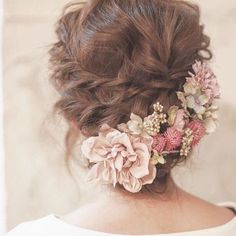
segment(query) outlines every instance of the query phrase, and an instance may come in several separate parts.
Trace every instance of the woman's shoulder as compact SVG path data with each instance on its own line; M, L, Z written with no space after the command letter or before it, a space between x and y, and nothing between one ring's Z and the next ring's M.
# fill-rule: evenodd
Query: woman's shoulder
M21 235L28 236L46 236L53 235L53 233L56 233L55 230L54 224L52 224L52 217L54 215L48 215L41 218L35 219L37 220L26 221L17 225L17 226L8 232L7 231L6 236L23 236ZM59 234L57 234L57 236L61 235Z
M18 225L7 233L6 236L43 236L49 236L53 235L62 236L68 235L72 236L84 235L102 235L98 232L90 230L87 230L65 222L58 218L53 214L51 214L35 220L29 221L24 222ZM198 202L203 205L198 205L199 208L203 207L207 207L208 213L204 212L210 217L204 217L205 221L208 218L213 218L214 222L211 227L195 230L188 229L183 231L183 235L189 236L190 235L216 235L216 233L220 232L219 236L220 235L236 235L236 217L232 218L232 214L230 217L230 211L226 211L231 207L233 215L233 210L236 211L236 202L224 202L216 204L212 204L200 201ZM164 235L172 236L177 235L173 232L173 233L167 233ZM218 220L219 220L218 224L215 219L220 215L218 214L222 214ZM104 235L109 235L107 234L101 234ZM211 221L211 219L208 220Z
M76 236L80 235L87 236L91 236L91 232L78 227L73 225L68 224L64 222L60 219L53 213L37 219L36 220L26 221L17 225L17 226L8 232L7 232L5 236L55 236L53 235L60 236Z
M215 204L188 193L185 192L183 195L184 200L183 201L182 207L184 210L185 214L187 218L192 218L193 220L193 228L211 228L227 224L229 222L235 221L234 222L236 228L236 215L235 217L236 209L236 202L223 202Z

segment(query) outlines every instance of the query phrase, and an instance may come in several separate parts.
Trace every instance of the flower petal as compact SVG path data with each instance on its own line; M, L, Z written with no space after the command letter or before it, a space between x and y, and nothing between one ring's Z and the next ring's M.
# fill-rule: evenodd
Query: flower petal
M134 146L135 151L138 157L138 161L134 162L134 163L129 170L132 175L136 178L141 178L148 174L149 172L148 167L150 158L150 154L148 150L148 148L145 144L141 143L135 143Z
M168 110L168 122L171 127L174 123L176 118L176 117L178 109L178 106L171 106Z
M132 134L140 134L142 131L142 129L137 121L131 120L129 121L128 121L127 125L129 130L130 130Z
M209 97L207 95L203 94L199 96L198 99L201 105L204 105L208 103L209 99Z
M149 174L145 176L141 179L142 183L142 185L149 184L153 183L153 182L156 177L156 167L153 165L149 164Z
M123 180L122 184L127 191L134 193L136 193L140 191L142 187L142 183L140 179L136 179L136 178L129 174L128 173L125 179L124 177L124 182Z
M186 114L184 109L179 109L177 112L175 120L173 125L178 131L182 132L184 128L185 124L188 120L188 116Z
M218 126L218 121L214 119L210 118L208 118L203 122L205 123L206 133L209 134L213 133L216 129Z
M166 162L163 156L159 156L158 162L161 164L165 164Z
M103 161L106 159L106 155L103 155L102 154L100 151L109 144L104 139L96 137L92 137L83 141L82 145L81 146L81 150L84 156L91 162L96 162ZM97 149L98 151L95 150ZM104 154L105 152L103 153Z
M117 156L114 163L115 167L118 171L121 171L123 166L123 158L121 154L117 155Z
M122 124L118 124L117 127L119 131L123 132L128 133L129 131L127 124L123 123Z
M88 181L90 181L94 179L98 179L99 173L101 173L103 171L104 167L103 163L101 162L94 164L89 171L86 177Z
M137 122L138 124L142 125L142 121L143 122L141 117L133 113L131 113L130 119Z
M184 91L186 94L190 94L194 95L196 93L197 89L195 85L191 83L185 83L184 87Z
M128 135L126 133L122 133L118 131L119 132L113 133L113 132L109 134L108 135L107 137L110 141L112 146L113 145L118 144L123 145L130 154L134 154L134 151L130 140Z

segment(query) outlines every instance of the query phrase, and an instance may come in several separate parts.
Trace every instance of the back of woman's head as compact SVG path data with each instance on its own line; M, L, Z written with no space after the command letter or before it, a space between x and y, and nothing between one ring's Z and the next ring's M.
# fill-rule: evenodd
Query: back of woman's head
M128 122L131 112L143 118L152 112L154 102L159 101L164 107L164 113L173 105L180 106L180 101L175 93L183 87L189 72L193 72L192 66L196 60L201 62L211 59L211 53L208 48L210 39L204 34L200 20L199 7L184 1L171 0L93 0L82 5L78 3L67 7L57 26L57 34L58 40L50 50L50 60L53 72L51 78L61 95L56 107L68 121L76 125L78 132L80 131L86 136L97 135L101 126L106 123L111 127L115 127L119 124ZM162 171L160 175L168 174L173 166L184 159L177 153L168 155L166 164L159 167ZM70 131L66 140L70 140Z

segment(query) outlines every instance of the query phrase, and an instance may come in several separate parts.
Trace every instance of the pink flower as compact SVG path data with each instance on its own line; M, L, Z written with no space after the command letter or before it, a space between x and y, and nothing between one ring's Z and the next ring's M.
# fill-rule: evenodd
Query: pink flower
M189 128L193 131L194 138L193 139L192 146L195 145L197 145L199 142L203 137L206 133L206 129L204 125L201 121L195 120L191 121L187 126Z
M188 120L188 118L187 114L186 114L184 109L179 109L177 112L174 124L173 126L179 131L181 131L179 132L183 131L183 129L187 120Z
M156 170L155 166L150 164L150 149L153 139L129 135L112 128L107 125L103 125L100 130L99 135L95 137L90 137L83 142L81 148L83 154L93 165L89 173L90 179L98 179L101 183L108 184L113 184L114 187L118 183L124 186L125 189L133 193L140 191L143 185L152 183L156 175Z
M178 131L183 132L183 130L185 126L186 122L187 124L189 120L189 118L185 110L186 109L179 109L179 107L174 105L175 106L171 106L168 110L168 121L169 125L175 127Z
M210 99L211 101L215 98L219 98L220 96L220 92L219 85L217 81L216 77L206 63L201 63L200 61L196 61L196 63L192 65L195 74L190 73L191 77L192 78L187 78L187 81L191 81L193 78L195 81L195 82L199 83L202 89L205 93Z
M166 151L170 151L175 149L181 145L182 141L182 132L178 131L175 127L169 127L164 134L164 136L166 140L166 145L165 149Z
M152 148L158 152L159 153L160 153L164 150L166 143L166 137L165 139L164 135L161 134L157 134L157 135L153 137L153 141Z

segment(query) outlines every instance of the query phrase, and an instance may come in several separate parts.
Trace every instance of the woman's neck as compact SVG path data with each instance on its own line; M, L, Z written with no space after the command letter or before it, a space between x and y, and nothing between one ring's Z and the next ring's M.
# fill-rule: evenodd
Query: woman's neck
M111 201L118 202L116 201L138 202L151 201L156 200L154 201L162 200L169 201L177 198L179 193L181 190L180 189L175 183L171 177L169 177L163 189L163 186L158 187L158 185L155 189L155 192L151 192L145 191L137 193L131 193L123 189L104 186L101 186L99 190L98 196L100 196L95 200L98 201Z
M158 231L155 220L159 218L161 223L168 222L169 217L173 217L179 210L179 197L181 200L181 191L177 186L172 179L169 179L166 184L165 192L161 193L139 192L134 194L118 188L109 187L105 186L101 187L98 193L93 192L92 199L89 203L82 206L74 212L71 213L62 218L65 221L84 228L105 232L122 233L131 232L136 235L138 231L142 232L142 230L150 229L150 235ZM156 190L159 192L159 189Z

